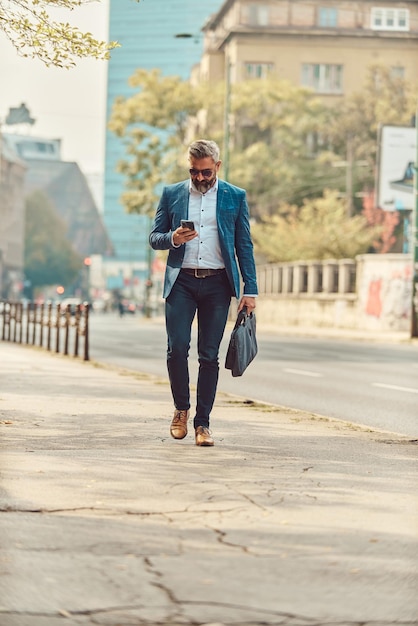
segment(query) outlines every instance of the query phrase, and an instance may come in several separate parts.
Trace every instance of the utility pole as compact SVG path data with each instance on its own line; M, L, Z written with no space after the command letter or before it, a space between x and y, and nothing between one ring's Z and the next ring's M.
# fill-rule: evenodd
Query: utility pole
M226 56L226 66L225 95L224 118L224 145L223 168L223 177L227 182L229 179L230 144L230 123L231 101L231 64L227 55Z
M355 167L368 167L369 165L368 160L355 160L354 137L350 132L346 137L346 160L332 162L331 167L346 167L345 180L346 213L348 218L351 218L354 214L354 181Z

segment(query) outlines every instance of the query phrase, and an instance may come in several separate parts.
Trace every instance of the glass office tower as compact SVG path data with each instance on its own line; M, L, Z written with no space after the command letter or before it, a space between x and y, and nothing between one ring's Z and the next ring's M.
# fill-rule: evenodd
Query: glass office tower
M109 31L109 39L120 41L121 47L113 51L108 67L107 90L107 119L109 119L112 103L117 96L130 96L132 91L127 82L137 68L150 69L159 68L164 75L178 75L185 79L189 77L192 66L199 61L202 51L202 37L194 37L187 39L180 39L175 36L181 33L198 35L207 17L219 9L224 0L207 0L203 2L195 0L143 0L139 3L129 0L110 0ZM124 190L124 181L122 176L115 171L117 162L125 156L122 141L107 130L106 135L105 175L104 184L104 220L114 248L115 258L120 261L133 262L144 261L145 268L148 252L148 220L144 216L127 214L120 202L120 197Z

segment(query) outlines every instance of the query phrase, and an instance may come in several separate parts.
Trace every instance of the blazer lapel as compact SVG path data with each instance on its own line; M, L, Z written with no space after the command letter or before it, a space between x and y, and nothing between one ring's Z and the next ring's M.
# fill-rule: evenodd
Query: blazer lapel
M189 180L186 180L183 186L180 191L179 195L179 199L181 212L181 219L188 219L188 210L190 195L190 184Z
M225 206L230 200L230 195L228 187L224 181L219 180L218 184L217 203L216 211L217 215L217 219L218 225L223 224L223 216L224 214L223 210Z

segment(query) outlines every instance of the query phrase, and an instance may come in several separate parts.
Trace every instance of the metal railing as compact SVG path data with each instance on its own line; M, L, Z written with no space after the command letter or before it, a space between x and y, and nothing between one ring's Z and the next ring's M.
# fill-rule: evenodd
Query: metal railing
M1 340L22 344L37 346L66 355L70 354L70 343L73 347L72 355L78 358L80 351L80 336L83 340L82 360L89 361L89 303L74 305L69 304L63 307L59 304L47 303L0 301Z

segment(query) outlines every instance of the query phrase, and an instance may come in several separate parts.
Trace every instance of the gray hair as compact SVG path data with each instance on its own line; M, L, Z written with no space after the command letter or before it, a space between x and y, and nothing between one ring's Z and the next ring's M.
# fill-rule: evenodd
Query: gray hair
M205 140L201 139L193 142L189 147L188 154L189 158L200 159L211 157L216 164L220 159L220 150L216 142L209 140Z

